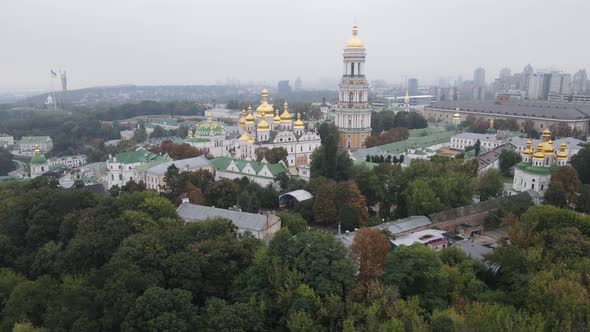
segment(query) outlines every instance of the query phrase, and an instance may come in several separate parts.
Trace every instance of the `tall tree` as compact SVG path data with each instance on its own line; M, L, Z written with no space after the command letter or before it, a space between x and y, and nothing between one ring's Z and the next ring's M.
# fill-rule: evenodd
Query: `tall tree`
M368 290L369 284L378 280L383 273L385 261L390 250L390 245L386 236L380 231L367 228L361 228L356 234L353 240L350 250L351 257L358 271L357 278L357 285L364 293Z
M576 170L581 181L585 184L590 184L590 144L586 144L576 155L572 156L570 162L572 167Z
M503 185L501 174L495 169L489 169L480 176L478 177L477 192L481 202L492 198L500 197L502 195Z
M572 206L576 201L580 182L576 170L570 166L566 166L559 167L559 168L553 172L547 192L549 192L549 203L561 207ZM564 197L559 198L559 194Z
M510 176L510 168L518 163L522 160L522 158L517 152L510 150L506 149L501 152L499 157L500 165L500 171L506 176Z

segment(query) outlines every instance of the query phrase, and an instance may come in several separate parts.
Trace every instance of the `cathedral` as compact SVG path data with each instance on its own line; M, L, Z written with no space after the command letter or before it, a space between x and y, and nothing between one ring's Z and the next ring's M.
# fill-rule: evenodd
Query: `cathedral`
M555 150L550 131L546 128L542 134L542 140L533 150L532 145L532 140L528 140L526 149L522 153L522 161L516 165L514 170L513 189L516 191L523 191L532 190L541 195L547 190L552 174L555 170L561 166L565 166L568 160L568 156L565 143L560 144L559 152Z
M281 113L268 103L268 91L264 88L261 95L261 101L254 114L252 107L248 107L248 110L243 110L239 122L240 138L235 142L234 157L247 160L256 160L256 154L255 153L258 148L266 148L270 149L278 147L282 147L288 152L287 161L288 166L300 167L309 165L313 151L321 145L321 141L319 135L315 132L307 129L305 124L298 113L294 122L292 115L289 113L287 101L283 106L283 112Z
M339 147L348 150L358 149L363 147L366 139L371 133L371 109L368 103L368 82L365 76L365 63L366 55L364 45L358 35L358 27L354 24L351 37L348 41L343 53L343 73L339 87L339 101L336 110L336 125L339 129Z
M304 168L309 165L313 151L322 144L319 135L314 131L306 129L306 125L298 113L294 119L289 111L287 101L283 106L283 112L279 114L279 110L275 110L273 106L268 101L268 91L264 89L261 95L261 101L254 113L251 106L247 110L242 110L239 122L239 131L240 137L232 139L228 137L225 127L220 123L213 121L212 116L209 112L205 121L197 125L194 130L190 129L184 142L198 148L206 148L213 157L230 157L245 160L256 160L256 150L260 148L271 148L282 147L288 152L287 163L288 167Z

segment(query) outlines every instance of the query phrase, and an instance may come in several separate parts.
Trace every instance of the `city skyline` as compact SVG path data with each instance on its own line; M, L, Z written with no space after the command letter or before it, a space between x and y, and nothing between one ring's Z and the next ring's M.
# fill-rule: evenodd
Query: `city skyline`
M422 83L435 82L441 77L457 77L470 78L475 68L484 67L488 83L505 67L519 73L529 62L536 68L554 67L572 74L581 68L589 68L588 45L578 42L584 38L583 6L590 10L590 4L566 1L558 5L549 1L487 2L475 4L461 0L444 3L428 0L411 3L370 1L365 7L351 1L311 3L307 1L281 4L261 0L246 3L230 1L221 3L207 2L199 5L184 1L161 2L107 1L96 4L62 1L58 5L34 1L25 1L3 5L0 16L5 28L0 30L7 50L0 57L0 89L46 89L49 85L49 69L64 69L68 71L68 86L74 89L94 86L126 84L153 85L213 84L230 78L246 82L267 82L273 86L276 81L301 77L304 83L323 79L336 81L341 70L338 60L354 21L359 25L359 34L370 51L367 73L372 79L403 82L404 77L416 77ZM567 53L548 41L557 39L568 46ZM568 23L567 35L553 28ZM555 24L549 25L543 22L549 19ZM41 14L30 16L33 10Z

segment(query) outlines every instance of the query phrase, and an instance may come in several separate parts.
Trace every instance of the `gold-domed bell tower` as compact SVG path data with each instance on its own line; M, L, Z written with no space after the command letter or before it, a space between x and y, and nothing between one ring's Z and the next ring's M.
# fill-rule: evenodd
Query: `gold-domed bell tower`
M279 130L280 130L281 123L281 119L279 114L279 110L277 109L274 117L272 123L272 130L278 131Z
M256 116L257 120L260 120L270 115L272 117L274 114L272 106L268 104L268 96L269 94L267 89L263 89L261 93L261 102L259 106L257 107L256 112Z
M368 82L365 76L365 68L366 54L364 45L358 35L358 27L354 24L351 38L349 39L343 52L343 73L339 87L339 101L336 110L336 118L335 123L339 130L339 147L345 149L358 149L364 146L366 139L371 135L371 109L368 103Z

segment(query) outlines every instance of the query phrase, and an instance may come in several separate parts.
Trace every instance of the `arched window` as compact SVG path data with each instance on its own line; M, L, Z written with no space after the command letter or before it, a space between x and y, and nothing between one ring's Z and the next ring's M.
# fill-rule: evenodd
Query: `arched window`
M351 76L354 76L354 63L351 63Z
M349 103L353 103L353 92L350 92L349 95Z
M363 102L363 93L361 90L359 93L359 102Z

